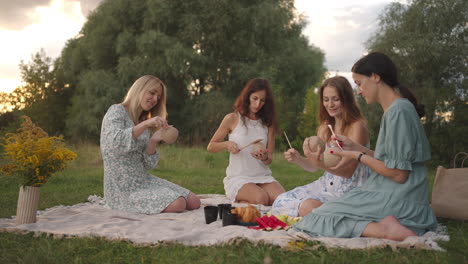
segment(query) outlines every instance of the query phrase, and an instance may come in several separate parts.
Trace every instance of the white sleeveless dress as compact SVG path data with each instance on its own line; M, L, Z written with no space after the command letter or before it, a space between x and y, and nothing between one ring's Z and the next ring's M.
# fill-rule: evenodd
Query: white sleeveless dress
M229 164L226 170L226 176L223 181L227 198L233 202L235 202L238 192L243 185L247 183L264 183L277 182L271 175L272 173L267 165L251 156L252 146L250 146L235 154L230 154ZM266 147L268 143L268 128L264 125L263 125L261 120L252 120L247 117L241 118L241 114L238 114L239 119L236 127L229 136L229 141L235 142L238 146L240 148L257 139L262 139L261 144L262 142Z

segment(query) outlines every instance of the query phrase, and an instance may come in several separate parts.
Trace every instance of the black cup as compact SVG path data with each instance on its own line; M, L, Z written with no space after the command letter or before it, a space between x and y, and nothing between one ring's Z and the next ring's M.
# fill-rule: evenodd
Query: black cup
M224 211L223 213L222 224L224 228L224 226L233 225L237 225L239 224L238 215L236 214L234 214L228 211Z
M220 220L221 218L222 220L223 216L224 211L229 211L229 213L232 208L231 204L218 204L218 208Z
M218 207L216 206L205 206L204 208L205 218L206 224L209 224L217 220L218 211Z

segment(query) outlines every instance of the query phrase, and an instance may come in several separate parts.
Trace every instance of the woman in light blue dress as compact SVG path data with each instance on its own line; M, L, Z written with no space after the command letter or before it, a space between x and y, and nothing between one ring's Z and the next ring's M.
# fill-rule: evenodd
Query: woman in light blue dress
M160 157L156 147L162 139L162 130L168 127L166 119L166 87L162 81L152 75L145 75L136 80L128 92L122 104L115 104L110 107L103 119L101 130L100 145L104 167L104 197L107 206L113 209L148 214L154 214L164 212L181 212L188 210L200 208L200 199L193 193L186 189L146 172L156 166Z
M352 161L358 161L365 164L371 168L372 172L368 179L363 185L352 190L339 199L326 203L313 211L296 224L295 229L313 235L332 237L374 237L401 241L410 236L419 235L436 228L437 222L428 201L429 194L426 168L424 164L431 157L429 144L420 119L424 111L410 90L398 84L396 67L389 57L382 53L372 52L360 59L352 68L353 77L360 93L368 103L379 103L384 111L375 152L341 135L337 137L347 151L335 153L343 158L336 168L341 167Z
M272 214L287 214L291 216L303 216L307 214L324 203L337 199L354 188L363 184L367 179L370 173L370 169L365 165L356 161L341 169L335 170L326 167L322 158L316 153L311 153L308 146L310 139L305 139L303 147L304 152L308 158L303 157L294 149L290 149L285 153L285 157L289 162L296 163L304 169L312 172L318 169L324 169L325 173L317 180L304 186L300 186L278 196L272 206ZM364 145L368 144L369 140L367 125L357 105L352 88L348 80L341 76L335 76L325 80L319 90L320 101L319 116L320 124L317 130L317 135L329 146L333 145L331 138L331 132L327 125L331 125L335 132L347 136L356 142Z

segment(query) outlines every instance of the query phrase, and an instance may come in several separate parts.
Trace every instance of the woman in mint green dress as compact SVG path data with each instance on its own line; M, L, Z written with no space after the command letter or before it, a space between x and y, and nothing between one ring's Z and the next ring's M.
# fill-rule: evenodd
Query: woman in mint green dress
M200 208L200 199L192 192L182 187L146 172L155 167L159 160L158 143L162 140L161 131L168 126L166 119L166 87L160 79L150 75L145 75L136 80L128 92L122 104L114 104L108 110L103 119L101 131L100 144L104 167L104 197L107 206L113 209L148 214L154 214L164 212L180 212Z
M357 187L338 199L327 203L314 210L295 225L295 229L315 236L338 237L374 237L401 241L410 236L421 235L430 230L434 230L437 225L437 221L428 202L429 195L426 169L424 162L431 158L429 144L422 125L420 118L424 113L423 107L417 104L416 99L410 90L398 84L396 66L385 54L374 52L363 57L353 66L352 71L353 78L358 87L359 94L363 96L367 103L379 103L384 111L375 151L369 149L352 141L346 137L338 135L337 139L344 145L344 152L333 153L342 157L341 162L335 168L346 166L351 160L357 160L371 168L372 172L368 179L361 187Z

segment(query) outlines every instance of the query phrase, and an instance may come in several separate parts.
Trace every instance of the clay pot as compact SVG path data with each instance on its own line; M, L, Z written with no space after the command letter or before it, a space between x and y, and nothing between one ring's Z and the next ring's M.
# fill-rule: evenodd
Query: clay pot
M167 143L170 144L174 143L178 137L179 132L178 131L175 127L171 126L167 127L169 128L163 129L162 134L162 140Z
M327 147L324 152L324 163L327 168L333 167L337 165L341 160L341 157L337 155L331 154L330 151L332 150L335 152L340 152L341 150L337 147L331 147L329 148Z
M321 149L321 153L323 153L325 150L326 146L324 142L320 137L316 136L312 136L310 137L309 138L309 148L311 152L317 152L319 145Z
M18 201L17 206L16 224L24 224L35 223L36 221L37 210L38 208L40 196L40 187L26 186L21 186L20 188Z
M260 143L257 143L253 144L252 148L252 152L258 151L261 150L265 150L266 148L264 144L259 142Z

